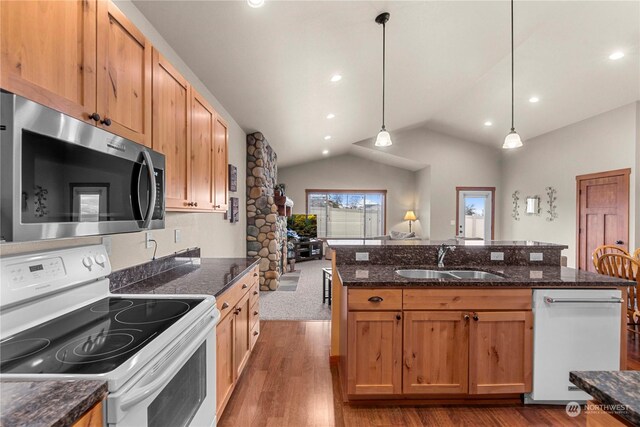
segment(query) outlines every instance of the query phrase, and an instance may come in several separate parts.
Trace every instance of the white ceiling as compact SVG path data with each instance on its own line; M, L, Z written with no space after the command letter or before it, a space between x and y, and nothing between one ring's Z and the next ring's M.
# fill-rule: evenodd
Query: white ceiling
M327 147L332 155L347 152L353 143L375 136L381 123L381 28L373 20L382 10L392 13L387 29L387 129L392 131L421 124L429 128L475 142L499 146L510 127L510 72L509 1L431 1L427 2L319 1L267 1L263 8L251 9L245 1L163 1L137 0L135 4L247 132L258 130L264 133L278 154L280 167L323 157L321 151ZM517 1L515 5L516 79L516 127L524 140L640 99L640 1ZM620 49L627 55L616 62L608 59L609 54ZM344 76L340 82L332 83L328 80L336 71ZM537 105L527 102L533 94L541 98ZM337 115L332 121L324 118L330 112ZM494 123L488 128L482 125L487 119ZM324 141L324 135L333 135L330 141Z

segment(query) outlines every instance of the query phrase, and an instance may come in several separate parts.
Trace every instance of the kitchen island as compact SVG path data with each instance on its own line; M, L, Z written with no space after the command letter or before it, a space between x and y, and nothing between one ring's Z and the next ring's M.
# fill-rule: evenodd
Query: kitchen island
M585 292L610 289L616 296L610 305L626 305L626 286L628 282L560 266L561 252L566 246L535 242L489 242L373 241L330 241L329 245L334 250L333 265L332 361L338 362L343 394L348 401L395 400L465 402L490 402L521 401L522 395L531 392L533 379L534 290ZM622 335L626 321L623 314L613 319L616 334ZM619 367L624 367L626 362L626 339L620 341Z

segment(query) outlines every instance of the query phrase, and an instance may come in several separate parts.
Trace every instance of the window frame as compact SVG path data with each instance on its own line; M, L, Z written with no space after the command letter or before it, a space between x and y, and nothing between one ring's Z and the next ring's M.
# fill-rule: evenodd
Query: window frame
M387 189L374 190L370 189L366 190L358 189L305 189L305 211L306 215L309 215L309 193L322 193L327 194L331 193L350 194L383 194L383 235L387 235ZM338 240L342 238L328 237L323 237L323 239L331 239Z
M496 187L478 187L464 186L456 187L456 225L455 232L457 237L460 224L459 211L460 213L460 193L468 191L491 192L491 240L495 240L495 207Z

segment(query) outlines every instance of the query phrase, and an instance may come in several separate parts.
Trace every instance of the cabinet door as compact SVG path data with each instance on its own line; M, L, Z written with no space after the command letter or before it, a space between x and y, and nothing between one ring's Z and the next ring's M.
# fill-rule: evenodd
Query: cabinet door
M153 49L153 121L152 144L153 149L162 153L166 156L166 208L186 208L190 198L189 187L190 161L189 152L191 105L191 88L187 80L176 71L171 65L158 51Z
M97 63L97 109L102 118L100 126L114 133L139 143L151 146L151 101L152 47L141 32L129 21L111 1L98 1Z
M227 150L228 138L228 128L226 123L218 116L216 117L214 133L213 172L214 206L216 210L226 211L227 207L228 171L228 154Z
M481 312L476 314L471 322L469 358L469 394L522 393L531 392L532 374L532 311L515 311L513 312Z
M250 355L251 346L250 331L250 309L249 302L250 296L247 292L241 299L236 306L235 335L234 334L235 346L235 365L236 377L239 377L247 362Z
M216 405L218 417L220 416L223 408L226 403L233 388L235 379L234 352L234 337L235 315L230 313L218 323L216 330L216 395L217 401Z
M190 180L191 192L191 200L194 204L194 207L200 210L204 209L212 210L214 205L212 178L214 133L215 117L215 112L202 96L192 89L192 94L191 113L192 117L191 134L191 176Z
M348 333L347 390L349 394L368 395L400 394L402 390L402 374L401 369L402 347L402 316L400 312L348 312Z
M79 119L94 123L88 116L96 111L96 0L86 0L84 1L0 1L0 39L1 51L0 86L7 91L15 93Z
M404 312L404 352L403 375L403 394L431 394L468 393L468 354L469 322L467 313L461 312L442 312L422 311L422 312Z

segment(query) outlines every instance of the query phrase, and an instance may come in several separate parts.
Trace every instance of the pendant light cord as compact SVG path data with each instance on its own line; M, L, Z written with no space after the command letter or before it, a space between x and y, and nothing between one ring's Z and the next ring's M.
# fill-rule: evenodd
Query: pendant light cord
M383 64L382 68L383 72L382 93L383 91L382 98L383 103L382 108L382 130L385 130L385 99L386 65L386 23L383 23Z
M511 86L511 92L512 121L511 132L515 131L514 122L514 62L514 13L513 8L514 4L514 0L511 0L511 75L512 79Z

